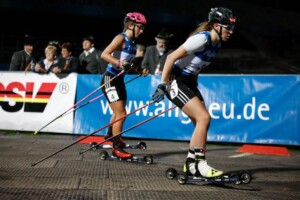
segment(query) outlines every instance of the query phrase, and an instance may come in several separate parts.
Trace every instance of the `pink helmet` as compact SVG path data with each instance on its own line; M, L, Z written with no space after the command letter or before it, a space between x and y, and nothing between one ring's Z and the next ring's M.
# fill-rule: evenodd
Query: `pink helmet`
M129 20L133 21L137 23L140 23L146 25L147 23L146 17L142 14L137 12L133 12L131 13L127 13L125 18L124 21L128 21Z

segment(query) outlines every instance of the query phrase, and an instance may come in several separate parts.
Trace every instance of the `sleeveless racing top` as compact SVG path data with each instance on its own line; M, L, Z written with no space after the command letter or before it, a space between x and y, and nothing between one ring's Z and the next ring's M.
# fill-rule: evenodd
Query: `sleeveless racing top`
M125 47L121 50L114 50L116 51L112 52L112 56L119 60L121 62L129 62L129 64L134 57L135 57L136 51L136 46L135 42L130 40L126 34L125 32L120 33L124 36L125 42ZM122 68L118 67L120 66L113 65L110 63L109 63L106 70L107 71L112 74L115 75L116 75L122 71Z
M216 56L221 46L220 42L213 46L211 41L210 32L206 31L202 31L204 32L199 32L189 37L183 45L185 49L188 53L189 54L185 57L176 61L174 65L177 68L181 69L181 74L188 75L198 75L201 70L205 67L207 67Z

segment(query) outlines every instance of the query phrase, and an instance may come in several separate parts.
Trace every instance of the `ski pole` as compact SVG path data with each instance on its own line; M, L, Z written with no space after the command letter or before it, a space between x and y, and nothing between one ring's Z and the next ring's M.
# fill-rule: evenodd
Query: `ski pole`
M72 146L89 137L106 128L119 121L136 112L154 103L154 101L152 101L139 108L122 117L121 117L106 125L87 135L79 139L65 147L59 150L44 158L36 162L31 164L31 166L34 166L51 157L63 151Z
M89 104L90 103L91 103L99 99L105 95L103 94L102 94L98 96L93 99L92 99L85 103L81 105L76 107L77 108L73 108L73 110L68 111L70 112L65 113L60 117L62 117L69 114L70 113L79 109L80 108L81 108ZM143 75L138 75L133 78L125 82L125 84L126 84L142 76Z
M105 95L103 94L100 95L92 99L81 105L74 108L72 109L74 110L71 110L63 115L63 116L60 117L62 117L72 112L78 110L78 109L83 107L89 104L90 103L91 103L99 99Z
M76 103L71 107L63 113L55 118L47 124L43 126L43 127L38 130L35 131L34 134L35 135L43 129L61 117L66 113L75 107L83 101L99 90L104 86L113 80L117 77L124 73L124 70L121 71L121 72L116 75L108 81L104 83L99 87L87 95L79 101Z
M79 153L80 155L90 150L95 148L108 141L114 138L120 136L118 135L124 134L124 133L129 131L149 121L157 117L162 114L171 110L175 108L177 106L174 106L160 113L145 120L125 130L116 135L112 136L101 142L86 150Z

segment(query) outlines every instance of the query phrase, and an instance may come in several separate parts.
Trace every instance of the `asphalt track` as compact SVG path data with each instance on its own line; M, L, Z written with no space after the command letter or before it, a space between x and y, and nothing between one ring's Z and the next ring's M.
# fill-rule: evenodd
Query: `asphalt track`
M149 164L104 160L99 159L100 150L93 150L80 154L78 153L90 148L89 144L76 144L56 154L33 166L32 165L78 140L78 136L70 135L40 134L36 135L25 133L10 133L6 131L0 131L0 200L87 200L126 199L130 200L155 199L183 199L187 200L198 199L210 199L235 200L248 199L255 200L268 199L277 200L281 199L288 200L300 199L300 148L288 148L292 156L281 156L241 153L236 150L243 144L208 144L207 158L210 165L225 171L249 170L252 174L252 181L248 184L228 184L196 183L181 185L175 180L166 179L165 172L170 166L181 171L187 152L188 142L149 140L141 140L125 138L127 143L135 144L141 141L146 142L147 146L146 150L133 149L127 150L139 156L153 155L153 164Z

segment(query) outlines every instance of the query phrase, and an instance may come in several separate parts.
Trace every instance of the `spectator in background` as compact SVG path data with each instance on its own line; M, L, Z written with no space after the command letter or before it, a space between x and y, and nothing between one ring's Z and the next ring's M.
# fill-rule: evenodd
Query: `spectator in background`
M72 55L73 49L72 44L68 42L61 44L61 57L60 55L58 59L59 61L59 66L55 66L52 68L52 72L57 74L60 73L71 73L73 72L78 73L79 67L80 67L80 63L78 58Z
M135 57L134 61L135 59L134 63L136 67L141 68L142 62L142 61L144 58L145 50L145 46L142 44L137 44L137 49Z
M107 66L107 62L100 58L100 56L102 53L102 51L101 50L97 50L94 46L94 37L92 36L87 36L83 38L82 47L83 45L83 51L80 55L79 58L81 67L80 65L80 68L79 73L86 74L103 74L105 71Z
M56 47L56 57L59 57L60 55L61 44L60 43L58 40L52 40L48 42L47 46L52 46Z
M57 52L57 48L54 46L49 45L49 46L46 47L45 52L45 59L42 58L35 66L33 70L35 72L43 74L51 72L55 73L56 71L53 72L52 69L56 68L54 67L59 67L58 63L59 63L57 59L56 58Z
M57 40L51 40L47 43L46 47L49 46L54 46L56 49L56 59L59 59L60 55L61 57L60 52L60 42ZM43 52L39 52L39 56L38 57L39 59L37 60L38 62L45 59L46 58L44 50Z
M34 44L33 40L29 35L25 35L24 48L24 49L20 51L14 52L12 57L11 60L9 71L31 71L31 70L34 66L36 61L33 57Z
M165 63L167 55L168 55L174 50L169 49L169 45L168 44L170 39L173 35L174 34L170 34L166 28L164 28L155 36L156 44L154 45L148 46L146 49L145 55L142 64L142 68L147 69L148 69L150 74L156 74L161 75L162 73L163 67Z

